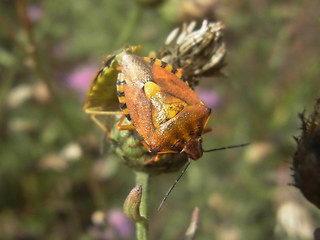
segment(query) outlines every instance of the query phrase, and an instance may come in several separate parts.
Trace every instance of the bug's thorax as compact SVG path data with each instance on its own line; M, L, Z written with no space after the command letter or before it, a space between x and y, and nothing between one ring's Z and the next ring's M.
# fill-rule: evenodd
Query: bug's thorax
M149 64L145 62L143 58L128 54L122 57L122 68L121 73L124 79L123 79L128 85L132 85L138 88L143 88L145 82L150 81L152 78L152 68L150 68Z

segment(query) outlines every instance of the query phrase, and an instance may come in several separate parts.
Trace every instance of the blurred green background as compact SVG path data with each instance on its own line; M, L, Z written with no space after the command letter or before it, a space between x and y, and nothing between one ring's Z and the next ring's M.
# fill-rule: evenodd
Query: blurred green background
M316 0L306 1L271 1L173 0L169 1L135 0L104 0L53 1L1 0L0 5L0 239L135 239L134 226L123 216L121 209L126 196L134 185L134 173L108 150L108 141L103 138L103 134L82 110L85 93L95 73L102 65L103 58L126 44L143 44L145 55L162 47L166 37L173 28L191 20L201 21L205 19L222 21L226 27L224 32L228 50L227 65L224 70L228 77L204 79L197 89L200 96L207 96L209 105L213 108L213 116L208 124L214 130L204 136L204 149L251 141L251 145L246 148L205 154L201 160L193 163L159 213L156 210L163 196L179 173L156 176L151 178L150 203L150 239L182 239L190 221L192 210L197 205L200 209L200 224L197 239L249 240L264 239L311 239L314 228L320 225L319 210L304 199L298 190L291 186L290 163L296 145L292 137L300 134L297 114L305 109L310 113L316 100L320 95L320 2ZM104 154L100 153L103 144Z

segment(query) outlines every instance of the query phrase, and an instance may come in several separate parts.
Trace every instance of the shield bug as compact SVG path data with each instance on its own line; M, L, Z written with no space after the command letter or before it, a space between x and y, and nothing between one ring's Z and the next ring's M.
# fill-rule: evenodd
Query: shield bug
M111 148L121 157L125 164L139 171L145 171L151 174L155 175L163 173L176 171L182 167L187 161L187 156L185 155L170 153L162 155L160 162L154 162L155 154L149 153L144 146L141 146L141 138L137 132L138 131L118 131L116 127L112 124L117 117L108 117L102 120L102 116L109 116L116 115L120 116L124 114L119 107L119 101L121 106L123 106L123 101L128 102L133 101L140 104L138 99L125 99L119 95L117 99L117 81L118 75L121 71L121 67L122 59L125 54L137 54L140 50L141 46L132 46L117 52L116 54L109 55L105 60L103 67L98 71L92 81L87 93L83 108L86 114L91 115L92 120L105 132L110 139ZM126 128L123 126L119 129L134 129L134 127L130 126ZM142 164L146 162L150 164Z
M135 129L141 135L148 150L157 155L152 161L158 161L163 153L185 153L194 160L199 159L202 155L203 151L201 145L202 141L201 136L210 116L211 110L204 105L197 95L188 85L181 72L170 65L158 59L137 56L130 54L124 54L121 59L121 71L118 75L117 88L117 93L121 108L126 118L131 122L132 126L124 126L120 124L120 129Z
M144 164L159 161L162 155L168 153L185 153L189 159L197 160L201 157L203 153L201 136L210 117L211 110L200 100L195 92L190 88L181 71L166 63L158 59L138 56L134 54L140 51L140 45L123 50L117 54L111 55L107 58L105 65L96 75L88 91L84 107L86 113L91 114L94 121L108 133L106 126L96 119L96 115L111 115L122 114L118 111L115 101L117 95L123 115L118 125L119 130L136 130L143 139L143 144L147 147L148 151L156 155ZM125 116L132 125L122 125Z

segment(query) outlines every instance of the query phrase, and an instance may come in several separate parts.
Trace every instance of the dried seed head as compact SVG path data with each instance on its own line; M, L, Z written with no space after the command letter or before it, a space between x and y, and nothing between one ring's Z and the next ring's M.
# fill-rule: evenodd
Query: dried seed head
M294 155L293 160L292 166L294 182L294 186L300 189L300 190L307 199L319 208L320 208L320 164L320 99L318 99L315 105L313 113L306 120L304 112L299 115L302 122L302 127L301 125L302 132L301 136L296 138L295 139L297 143L297 150Z
M226 49L222 31L224 27L221 22L210 22L204 20L201 27L195 30L196 22L192 22L188 25L184 23L182 29L174 29L167 38L164 49L160 52L160 58L164 61L171 64L176 67L183 69L183 73L190 85L196 85L197 78L203 76L207 76L222 75L220 71L225 64Z

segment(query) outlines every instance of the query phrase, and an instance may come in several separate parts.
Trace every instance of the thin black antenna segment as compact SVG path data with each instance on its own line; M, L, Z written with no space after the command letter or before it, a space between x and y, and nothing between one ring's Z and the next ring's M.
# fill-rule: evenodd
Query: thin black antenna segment
M186 171L189 166L191 162L192 161L190 157L188 157L188 161L182 171L178 178L177 178L168 191L165 195L160 204L158 208L158 210L159 212L161 208L164 203L170 194L173 189L176 185L180 179ZM243 143L245 144L240 144L227 146L213 149L211 149L203 151L204 152L211 152L216 151L229 149L234 148L244 147L250 144L251 143Z
M158 208L158 210L159 212L161 208L164 203L168 197L175 186L183 175L189 166L191 162L191 160L192 159L188 158L188 161L182 171L178 178L177 178L168 191L165 195L160 204Z
M210 150L205 150L202 152L211 152L216 151L229 149L234 148L244 147L250 144L249 142L247 143L235 145L232 145L219 148L209 149Z

